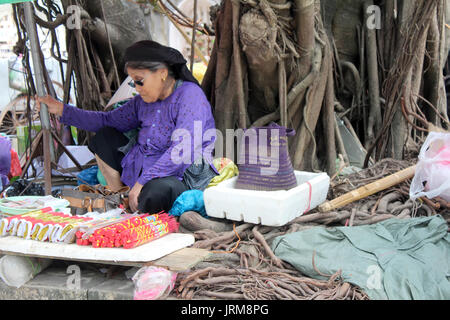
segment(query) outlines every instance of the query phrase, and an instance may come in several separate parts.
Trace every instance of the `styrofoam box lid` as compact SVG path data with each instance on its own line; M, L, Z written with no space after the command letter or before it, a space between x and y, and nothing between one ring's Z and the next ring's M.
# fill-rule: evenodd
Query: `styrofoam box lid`
M330 183L330 177L325 173L315 173L295 171L298 186L290 190L270 191L260 191L235 189L237 177L229 179L221 183L217 186L206 189L204 193L205 208L208 216L218 218L224 218L236 221L240 221L271 226L281 226L322 204L326 199Z

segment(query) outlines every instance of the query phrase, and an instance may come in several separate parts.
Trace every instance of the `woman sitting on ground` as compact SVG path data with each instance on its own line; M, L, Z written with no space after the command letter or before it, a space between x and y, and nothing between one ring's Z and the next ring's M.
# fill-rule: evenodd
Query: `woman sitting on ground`
M130 186L129 201L131 210L147 213L156 213L162 211L169 211L177 197L183 192L192 188L203 190L217 173L212 163L212 150L214 143L214 137L209 141L203 141L203 132L216 129L210 105L200 86L186 66L186 61L178 50L163 46L153 41L140 41L127 48L125 55L125 68L128 75L133 79L128 85L136 88L138 95L117 109L107 112L86 111L60 102L49 96L35 98L38 102L46 104L49 112L59 116L62 123L96 133L95 137L90 141L89 148L95 155L99 167L110 189L117 191L125 185ZM137 128L139 132L135 143L123 134ZM176 143L173 134L178 129L185 133L180 143ZM199 124L202 130L200 138L194 139L194 134L198 134ZM179 149L187 143L191 150Z

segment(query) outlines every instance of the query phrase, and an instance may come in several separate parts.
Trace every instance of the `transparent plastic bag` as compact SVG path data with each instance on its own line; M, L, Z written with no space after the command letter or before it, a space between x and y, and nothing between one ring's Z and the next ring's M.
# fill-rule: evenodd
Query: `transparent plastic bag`
M9 60L8 62L9 88L19 91L23 93L27 93L27 87L25 81L26 76L25 71L23 64L23 56L22 54Z
M410 190L410 198L414 200L421 197L427 197L429 200L439 196L445 200L450 202L450 133L445 133L431 132L422 147L419 156L419 160L416 168L415 175L411 183Z
M135 285L134 300L150 300L165 299L170 293L174 289L177 273L170 271L166 269L152 266L149 267L144 267L138 270L132 279Z

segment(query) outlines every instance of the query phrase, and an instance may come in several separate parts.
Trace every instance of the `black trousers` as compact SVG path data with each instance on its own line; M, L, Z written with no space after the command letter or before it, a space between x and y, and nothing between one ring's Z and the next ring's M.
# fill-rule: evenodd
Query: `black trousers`
M162 178L154 179L144 185L138 199L138 208L140 212L154 214L162 211L169 212L178 196L189 189L184 182L175 177L166 177ZM124 156L122 152L118 151L119 148L127 144L129 140L124 134L113 128L105 127L98 132L91 140L88 146L91 152L95 154L112 168L122 174L121 162Z

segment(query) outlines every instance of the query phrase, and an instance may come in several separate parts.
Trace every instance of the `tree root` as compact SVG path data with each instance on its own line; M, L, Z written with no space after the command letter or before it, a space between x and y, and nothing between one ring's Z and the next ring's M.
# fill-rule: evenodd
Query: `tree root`
M184 299L191 299L196 296L201 297L211 297L223 299L270 300L268 299L291 300L322 299L327 300L337 299L340 300L347 300L351 299L368 300L367 295L359 293L359 288L355 287L348 283L343 282L340 278L340 273L333 274L327 281L310 279L305 277L298 277L287 274L283 272L266 272L252 268L248 269L229 269L219 268L217 269L207 269L203 272L197 272L191 275L180 275L176 283L179 283L178 290L179 296Z
M291 265L275 256L269 244L273 238L285 234L307 230L316 227L326 228L341 225L352 227L375 224L390 219L407 219L420 215L432 215L438 204L440 209L436 211L450 223L450 204L440 198L418 203L409 200L409 180L384 193L374 195L334 212L322 213L314 211L299 217L282 227L258 226L251 224L243 224L236 227L236 232L232 231L218 233L211 230L201 230L194 233L198 240L195 246L215 250L228 250L235 247L238 242L237 233L240 237L240 245L232 253L216 252L188 273L180 273L177 280L178 296L184 299L203 297L221 299L267 300L271 299L288 300L321 300L364 300L369 298L361 289L343 281L339 272L329 275L320 273L326 280L319 280L305 277ZM347 182L355 186L371 182L370 178L383 176L402 169L402 165L409 167L409 163L404 163L393 160L386 160L366 170L347 177Z
M214 245L218 243L227 243L233 240L236 236L236 234L242 237L243 237L244 232L252 226L251 224L244 224L237 227L236 228L236 233L233 231L220 233L218 237L213 238L196 242L194 245L195 248L200 248L209 249Z

